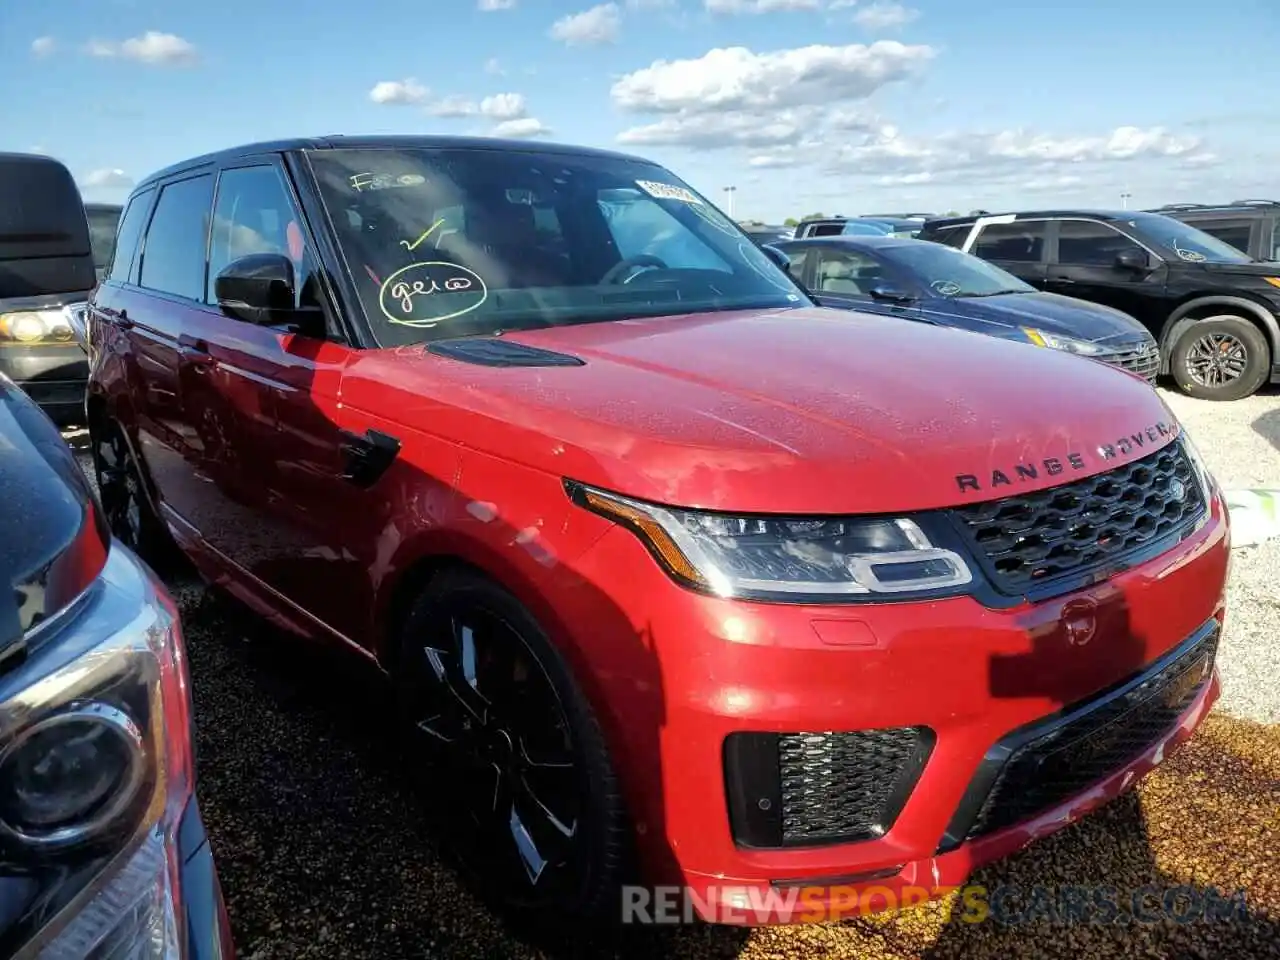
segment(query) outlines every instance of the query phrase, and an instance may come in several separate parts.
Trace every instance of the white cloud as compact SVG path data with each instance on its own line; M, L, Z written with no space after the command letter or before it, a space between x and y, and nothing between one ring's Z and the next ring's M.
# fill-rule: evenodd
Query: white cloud
M743 47L712 50L697 60L660 61L617 80L611 92L615 105L626 111L656 116L653 121L624 130L617 140L633 146L696 146L702 149L745 147L765 154L758 165L775 167L798 162L781 150L820 135L837 142L847 132L867 132L880 122L865 109L865 99L885 85L910 76L933 57L932 48L884 41L872 45L816 46L758 54Z
M821 0L704 0L704 8L711 14L757 14L780 11L805 11L821 9Z
M711 113L727 110L767 110L790 106L829 105L853 99L863 99L882 86L910 75L934 58L933 48L921 45L908 46L894 41L879 41L871 45L826 46L820 45L758 54L744 47L716 48L696 60L658 61L619 79L610 91L616 105L625 110L654 113Z
M506 72L503 68L499 60L495 57L487 60L483 68L487 74L498 76L504 76Z
M188 41L176 35L157 31L147 31L142 36L130 38L122 41L92 40L87 45L87 52L93 56L107 58L121 58L154 65L189 65L195 63L198 58L196 47Z
M571 46L588 45L596 45L616 42L621 24L621 12L616 2L610 2L595 6L585 11L560 18L551 27L548 35L553 39Z
M91 171L81 181L84 187L99 189L125 189L133 186L134 181L124 170L116 168L108 169L104 168Z
M491 134L496 137L519 139L535 138L550 135L552 131L538 119L530 117L508 120L498 124L492 129Z
M875 2L866 7L858 9L853 18L856 23L869 30L889 30L903 27L919 18L919 11L890 0L883 0L883 2Z
M1122 161L1189 158L1199 155L1200 139L1173 134L1161 127L1143 128L1125 125L1102 135L1062 136L1018 130L1007 130L993 133L947 134L928 140L910 138L890 124L865 134L857 142L838 144L823 153L823 163L830 171L859 175L901 178L912 175L928 175L927 183L962 176L967 180L1033 176L1042 179L1081 174L1079 170Z
M54 37L50 36L43 36L35 39L31 44L30 50L33 55L37 57L45 57L51 55L56 49L57 43Z
M514 9L516 6L516 0L478 0L477 6L480 11L489 12L500 11Z
M515 120L525 117L527 113L527 104L524 96L516 93L501 93L482 99L479 105L479 112L489 118L502 121Z
M476 103L461 96L452 95L443 98L428 107L428 112L435 116L443 118L456 118L472 116L478 112L479 108Z
M412 77L401 80L378 81L370 90L368 96L372 102L385 105L412 105L424 103L429 96L429 90Z

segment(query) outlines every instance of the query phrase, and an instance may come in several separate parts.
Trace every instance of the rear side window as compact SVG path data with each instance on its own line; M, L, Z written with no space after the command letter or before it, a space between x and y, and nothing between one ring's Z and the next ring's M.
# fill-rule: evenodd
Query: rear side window
M154 189L149 189L134 196L130 201L121 219L112 254L107 263L107 278L120 282L130 282L138 245L154 193Z
M1143 253L1143 247L1107 224L1091 221L1062 221L1059 226L1058 259L1060 264L1110 267L1115 264L1117 255L1124 251L1135 250Z
M964 242L972 228L972 224L963 224L963 225L941 228L930 233L926 239L958 249L962 247Z
M206 241L213 190L213 179L210 174L168 184L161 189L155 212L148 229L143 249L140 285L146 288L198 301L203 299L205 272Z
M807 235L816 237L841 235L845 228L845 224L838 222L836 223L821 223L813 225L809 230Z
M989 224L983 227L971 252L984 259L998 261L1029 262L1040 262L1042 255L1046 225L1045 221L1016 221L1008 224Z

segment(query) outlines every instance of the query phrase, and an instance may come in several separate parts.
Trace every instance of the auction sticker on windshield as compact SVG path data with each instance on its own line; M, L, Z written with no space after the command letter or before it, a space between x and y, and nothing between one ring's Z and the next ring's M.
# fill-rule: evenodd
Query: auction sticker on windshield
M701 205L702 201L690 191L684 188L669 184L658 182L637 180L635 184L655 198L674 200L694 204Z

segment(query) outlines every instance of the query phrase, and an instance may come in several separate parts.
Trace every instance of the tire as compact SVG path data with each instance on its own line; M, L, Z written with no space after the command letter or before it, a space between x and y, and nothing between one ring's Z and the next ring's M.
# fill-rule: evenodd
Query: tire
M119 424L113 420L103 419L90 427L90 447L99 497L108 527L113 537L140 557L159 574L171 573L178 564L179 551L168 530L153 509L142 472Z
M1265 334L1248 319L1233 315L1222 315L1202 319L1192 324L1176 341L1170 356L1170 369L1179 388L1188 395L1200 399L1215 401L1230 401L1245 398L1257 392L1269 379L1271 364L1271 351Z
M399 635L392 672L410 751L422 751L408 765L420 774L426 802L444 816L444 839L464 876L484 901L511 921L546 930L572 922L604 930L621 914L621 886L629 875L631 831L620 790L599 723L568 666L531 614L510 594L485 577L468 569L450 568L435 575L414 602ZM538 774L545 774L552 757L572 759L574 773L553 775L574 804L573 837L555 864L550 850L565 842L559 828L568 826L567 802L550 802L551 792L538 798L553 816L538 817L520 790L539 791L547 780L523 780L531 771L496 776L485 768L480 789L470 793L466 785L477 768L527 763L539 755ZM524 711L539 698L527 691L545 687L557 704L547 713L562 720L543 725L538 719L511 725L513 700L496 697L519 689ZM507 819L506 795L533 843L534 854L522 853L515 840L515 818ZM471 657L445 655L463 645L469 628ZM509 655L494 636L508 633L513 641ZM532 861L548 861L534 880ZM474 694L490 706L476 712ZM524 788L507 785L506 777L524 782ZM461 726L448 717L465 717ZM540 846L550 836L551 848Z

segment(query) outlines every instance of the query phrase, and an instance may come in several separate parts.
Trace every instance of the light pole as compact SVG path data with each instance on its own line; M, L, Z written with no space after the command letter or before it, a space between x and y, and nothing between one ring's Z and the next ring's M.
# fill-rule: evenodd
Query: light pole
M1120 196L1122 200L1123 209L1127 210L1131 198L1131 194L1127 189L1121 193Z
M734 200L737 188L736 186L727 186L723 188L727 196L727 211L730 219L734 219Z

